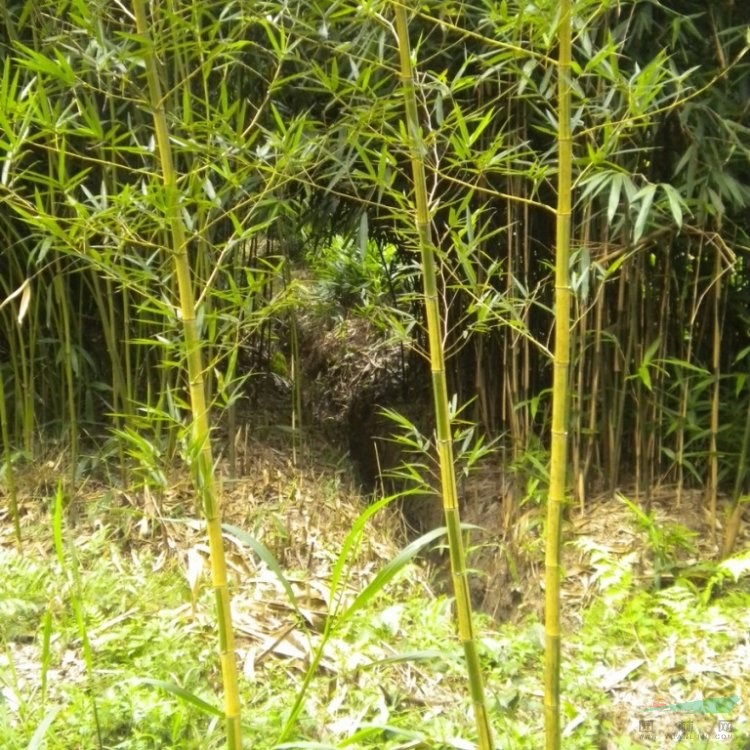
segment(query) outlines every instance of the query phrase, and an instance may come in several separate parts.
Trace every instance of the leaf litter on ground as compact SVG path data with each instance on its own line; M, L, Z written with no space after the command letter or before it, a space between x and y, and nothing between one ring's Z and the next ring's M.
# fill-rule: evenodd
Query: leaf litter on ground
M273 747L301 684L315 666L289 746L362 747L470 747L472 728L461 666L462 653L453 631L449 599L433 596L425 570L404 535L394 506L370 513L366 499L336 471L317 466L293 467L282 453L255 446L247 477L225 481L223 497L239 661L246 693L244 724L254 747ZM750 625L746 577L711 598L677 574L659 591L644 586L653 572L648 544L615 497L593 503L586 517L571 521L566 563L563 692L566 715L566 747L664 747L641 731L647 708L736 693L740 700L730 717L735 745L747 734ZM90 481L77 496L77 517L68 527L80 565L104 731L117 748L209 747L219 742L220 726L199 707L217 707L218 670L213 641L213 611L202 525L190 519L192 496L188 479L177 470L162 497L149 500L150 517L139 509L137 491L119 492ZM89 688L81 648L53 555L47 507L32 490L23 501L24 550L16 550L7 516L0 525L0 562L5 573L0 598L4 652L0 657L0 742L8 749L46 741L49 749L75 747L71 737L94 736L83 696ZM530 616L520 624L480 618L482 650L498 733L510 748L536 748L541 740L543 707L539 670L543 645L538 622ZM45 655L41 624L47 611L53 622ZM665 733L686 717L659 714ZM710 556L699 534L697 557ZM699 518L695 503L680 520Z

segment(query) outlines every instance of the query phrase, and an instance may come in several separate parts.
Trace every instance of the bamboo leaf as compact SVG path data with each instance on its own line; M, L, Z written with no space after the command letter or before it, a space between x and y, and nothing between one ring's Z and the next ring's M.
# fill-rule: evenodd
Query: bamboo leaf
M612 178L612 172L608 170L604 170L594 174L586 180L582 180L581 183L584 187L580 194L579 200L582 202L590 196L596 196L605 188L607 183Z
M52 54L44 54L17 42L16 48L24 54L18 61L27 69L61 82L64 86L71 87L76 83L76 77L69 60L59 49L53 48Z
M478 139L495 116L494 110L490 108L485 115L480 121L472 133L468 142L469 146L473 146Z
M683 214L680 195L672 185L664 182L661 186L666 193L672 215L676 225L680 228L682 227L683 218Z
M64 706L58 704L47 711L43 719L37 727L27 746L27 750L42 750L45 745L45 737L51 725Z
M423 535L406 546L393 558L381 568L371 582L360 592L352 603L341 616L340 622L347 620L371 601L394 577L400 571L424 548L437 539L446 534L446 527L440 527Z
M650 373L648 367L642 364L638 369L637 373L641 381L649 391L652 391L652 383Z
M633 242L637 243L643 236L657 187L655 184L649 184L637 192L634 200L640 200L640 205L633 231Z
M643 360L644 365L648 366L653 358L661 343L661 337L657 337L649 346L644 355Z
M609 224L613 220L619 205L621 192L623 184L623 176L617 173L612 176L612 179L610 185L610 191L608 204L607 217Z
M31 287L29 279L25 279L22 284L4 299L0 304L1 311L7 304L20 295L21 299L19 305L19 309L16 318L19 325L23 322L31 299Z
M351 552L359 542L364 531L365 525L374 514L393 501L394 497L388 496L368 506L366 510L358 516L345 538L340 551L333 566L329 587L332 601L337 594L343 577L346 565L350 557Z
M224 718L224 711L175 683L145 677L143 678L135 678L134 683L159 688L171 694L205 714L216 717Z
M261 542L245 531L231 524L223 523L222 530L227 534L250 547L255 553L266 565L275 576L284 590L293 608L304 623L304 619L299 609L296 596L281 566L271 551Z
M679 359L672 357L666 357L658 360L659 364L670 365L680 369L687 370L702 375L707 376L711 374L707 369L694 364L688 361Z

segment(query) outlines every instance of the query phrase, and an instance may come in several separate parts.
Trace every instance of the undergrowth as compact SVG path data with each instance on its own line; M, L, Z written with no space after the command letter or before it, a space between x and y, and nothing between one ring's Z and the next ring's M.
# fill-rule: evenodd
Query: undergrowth
M23 550L0 544L0 565L4 571L0 593L0 746L9 750L95 748L133 750L221 747L223 735L214 697L220 681L211 624L212 598L207 582L191 583L185 551L158 541L125 541L109 523L66 530L68 557L63 565L55 554L51 531L41 525L29 530ZM352 614L334 621L324 641L322 621L312 618L271 630L282 597L272 602L266 592L282 586L259 564L251 569L237 560L233 585L238 615L245 746L255 748L473 748L471 706L463 688L462 652L453 630L450 598L431 596L419 563L404 564L381 591ZM588 589L585 607L568 606L562 684L565 747L574 749L664 747L665 737L690 720L693 733L678 740L684 748L743 747L748 730L745 702L750 687L745 668L750 651L750 621L746 577L699 585L683 579L655 591L638 579L637 554L616 556L584 543L590 568L587 581L572 582ZM543 700L538 676L543 657L543 630L535 617L516 624L500 623L485 616L479 619L480 648L498 747L534 750L543 744ZM654 707L704 698L736 695L740 700L731 716L675 714ZM292 731L279 744L279 737L320 643L323 648ZM79 594L94 670L88 676L73 598L72 565L79 571ZM316 610L316 595L296 591L302 614ZM306 581L306 570L283 570L286 582ZM731 736L716 740L718 720L731 722ZM654 719L661 734L647 734L644 722ZM372 580L382 565L369 567L365 577Z

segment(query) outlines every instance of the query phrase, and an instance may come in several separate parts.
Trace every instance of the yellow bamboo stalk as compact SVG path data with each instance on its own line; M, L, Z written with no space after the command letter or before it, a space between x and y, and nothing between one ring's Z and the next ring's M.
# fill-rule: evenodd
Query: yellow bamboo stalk
M179 196L171 149L161 84L143 0L133 0L137 31L142 38L149 96L160 160L165 200L165 211L171 235L171 251L178 282L185 352L188 370L190 399L192 414L192 435L196 451L194 471L197 491L201 500L206 521L210 552L213 589L215 593L220 657L224 691L227 749L241 750L240 706L234 640L221 521L220 505L214 481L212 452L209 436L208 410L203 376L202 347L196 324L196 313L185 231L179 208Z
M571 212L572 139L570 126L571 74L571 0L561 0L560 5L558 80L558 193L556 219L555 298L555 325L550 484L547 511L545 570L545 750L559 750L561 744L559 687L560 679L560 568L562 507L565 499L567 456L567 420L570 310L569 255Z
M422 262L423 289L426 312L436 424L437 442L443 505L448 536L452 581L456 604L459 637L463 647L478 736L479 750L492 750L493 742L487 709L481 668L473 629L472 612L461 529L453 454L441 319L438 300L434 245L432 239L423 154L425 147L419 123L407 20L406 7L399 2L393 2L400 58L400 69L415 195L416 211L415 219Z
M721 340L721 305L722 279L721 254L716 251L715 258L714 285L714 311L712 366L714 378L713 391L711 397L710 430L709 467L709 480L707 489L708 493L711 523L711 540L715 543L717 527L717 501L719 472L718 451L719 412L720 402Z

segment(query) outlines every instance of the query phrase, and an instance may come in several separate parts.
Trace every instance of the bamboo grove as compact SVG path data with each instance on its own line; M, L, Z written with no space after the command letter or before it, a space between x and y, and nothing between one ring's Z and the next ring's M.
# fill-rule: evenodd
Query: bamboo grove
M579 3L575 4L573 104L576 178L570 268L573 287L571 461L576 497L583 507L587 488L602 482L614 486L632 475L643 494L657 481L706 486L710 505L721 486L742 489L747 464L741 443L749 411L735 406L747 396L746 105L746 9L730 2L687 8L649 3ZM7 297L28 284L30 303L20 324L17 303L2 306L7 445L32 455L41 434L64 438L75 454L82 436L98 442L110 434L114 452L176 451L180 439L168 426L180 410L177 369L171 348L176 320L170 292L171 273L152 252L162 230L154 224L144 175L153 165L149 120L141 100L128 13L72 2L59 14L52 3L5 5L3 69L3 293ZM367 226L373 239L396 242L401 254L396 272L407 273L415 240L404 217L403 195L408 159L400 132L393 33L376 7L341 2L322 7L201 3L170 6L160 20L176 153L210 352L208 371L218 406L226 409L240 392L241 379L267 359L272 321L285 315L284 270L300 244ZM444 287L450 386L462 403L474 398L475 419L488 434L504 435L513 461L546 445L549 430L551 259L554 236L555 107L554 2L525 14L502 2L496 10L437 3L414 21L424 65L419 87L421 116L428 127L429 184ZM402 317L411 313L407 298L393 302ZM254 359L238 370L238 351Z
M0 5L0 413L4 481L13 505L13 465L60 447L70 456L72 485L103 459L123 483L141 482L157 497L165 483L163 467L179 453L195 459L198 448L188 432L189 386L178 276L169 253L172 220L184 228L196 305L196 334L205 342L203 372L214 429L226 436L229 455L238 429L236 408L281 350L297 352L295 274L338 235L355 239L345 246L355 266L370 242L380 248L389 287L370 311L419 355L428 349L416 271L420 237L414 223L410 142L405 120L392 3L353 0L153 2L150 31L159 64L178 202L174 206L152 177L161 170L135 17L129 4L67 0L7 0ZM575 0L571 9L570 106L573 180L567 270L571 296L567 492L583 513L592 492L633 482L644 508L658 483L675 484L677 505L686 487L705 488L707 506L716 520L718 494L730 495L737 510L725 525L724 552L731 550L750 476L750 56L750 5L730 0ZM560 2L433 1L409 11L409 29L418 65L413 83L436 266L448 390L486 436L500 439L502 461L522 472L546 464L552 433L555 217L558 194L558 38ZM291 371L296 436L306 419L297 365Z

